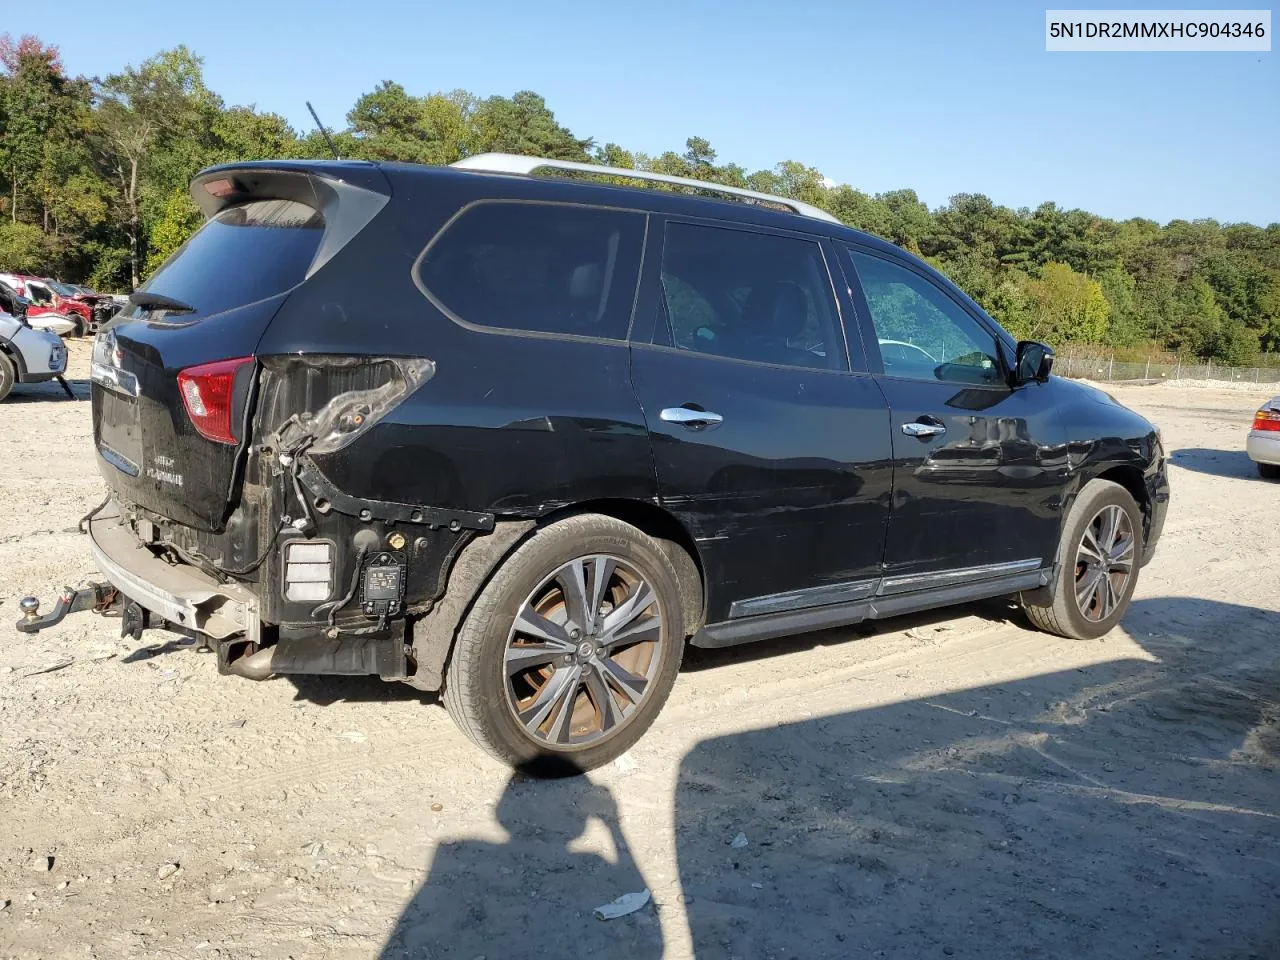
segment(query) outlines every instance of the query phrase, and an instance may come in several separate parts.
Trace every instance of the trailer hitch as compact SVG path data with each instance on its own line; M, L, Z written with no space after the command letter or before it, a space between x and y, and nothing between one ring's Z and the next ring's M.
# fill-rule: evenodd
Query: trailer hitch
M69 586L64 586L51 612L43 615L39 614L40 602L38 598L31 596L24 597L18 602L23 616L16 624L17 631L33 634L58 624L70 613L88 610L103 614L120 602L121 597L114 586L109 583L91 582L79 591Z

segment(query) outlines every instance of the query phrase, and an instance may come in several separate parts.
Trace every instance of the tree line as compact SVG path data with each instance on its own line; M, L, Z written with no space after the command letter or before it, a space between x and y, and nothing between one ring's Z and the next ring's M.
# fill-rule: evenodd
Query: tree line
M689 137L683 150L650 155L577 135L558 122L542 97L532 91L482 98L461 90L416 96L390 80L358 98L332 139L343 157L445 164L476 153L496 150L667 173L800 199L829 211L846 224L878 235L924 257L949 276L1017 336L1137 352L1165 351L1233 364L1270 361L1280 348L1280 225L1221 224L1213 220L1155 222L1141 217L1118 221L1047 202L1033 209L1000 206L983 194L957 194L932 211L910 188L871 195L848 185L831 186L818 169L790 159L759 172L722 162L705 138ZM299 133L277 114L228 104L204 84L202 59L182 45L104 78L70 77L55 48L30 35L16 40L0 36L0 269L36 273L114 290L135 288L201 224L199 213L186 192L191 177L204 166L236 160L329 156L320 132Z

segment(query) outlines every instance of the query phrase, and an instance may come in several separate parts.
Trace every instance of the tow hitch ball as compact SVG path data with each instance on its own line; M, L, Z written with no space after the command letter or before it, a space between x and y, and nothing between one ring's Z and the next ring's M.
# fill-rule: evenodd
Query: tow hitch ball
M33 634L59 623L70 613L88 610L104 613L121 602L121 597L110 583L90 583L80 591L64 585L51 613L40 615L40 602L36 597L26 596L18 602L23 617L16 624L17 631Z

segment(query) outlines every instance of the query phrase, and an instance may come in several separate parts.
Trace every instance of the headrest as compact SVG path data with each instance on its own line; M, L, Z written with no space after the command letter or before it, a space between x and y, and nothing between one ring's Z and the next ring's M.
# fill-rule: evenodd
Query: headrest
M570 276L569 287L570 296L576 299L598 297L601 291L601 279L602 273L599 265L595 263L586 263L575 268Z
M803 291L794 283L779 281L774 283L765 282L753 288L745 302L742 319L744 335L791 339L803 330L807 317L807 302Z

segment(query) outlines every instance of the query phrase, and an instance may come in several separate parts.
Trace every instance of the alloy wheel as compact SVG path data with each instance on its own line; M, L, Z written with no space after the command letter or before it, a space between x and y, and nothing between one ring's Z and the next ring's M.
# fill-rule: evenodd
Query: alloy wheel
M1075 584L1076 602L1081 614L1090 621L1099 622L1111 616L1121 602L1133 573L1136 550L1136 541L1131 517L1121 506L1110 504L1102 508L1086 526L1077 549Z
M558 568L532 591L520 608L509 634L504 657L508 706L526 734L537 742L561 749L590 746L617 733L629 721L643 701L658 670L666 634L666 623L657 593L633 565L612 555L592 555L572 560Z

